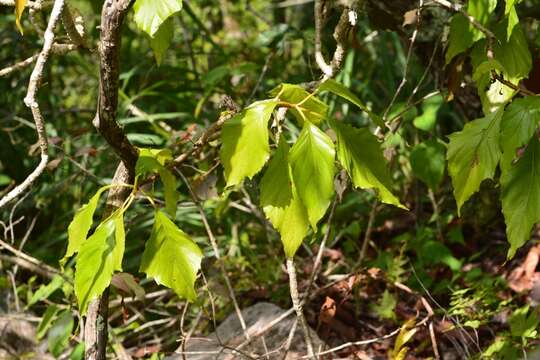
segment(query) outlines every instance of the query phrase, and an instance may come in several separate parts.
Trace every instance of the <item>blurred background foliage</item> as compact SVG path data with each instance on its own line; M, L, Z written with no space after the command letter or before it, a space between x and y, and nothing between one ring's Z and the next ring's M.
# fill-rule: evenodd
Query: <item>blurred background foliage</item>
M384 136L385 154L390 162L395 191L410 212L378 204L372 193L346 190L332 222L329 249L325 254L318 288L355 273L357 281L341 300L353 320L344 321L360 339L385 333L417 312L415 302L393 284L401 282L429 299L437 315L440 347L463 358L504 345L510 355L537 343L536 335L512 327L512 316L527 316L528 306L540 300L511 290L506 282L510 271L523 262L524 255L538 242L537 237L510 262L504 263L507 247L496 188L489 182L467 203L458 219L445 164L446 136L481 114L481 106L470 78L464 77L465 85L457 90L454 101L445 102L451 77L444 68L444 43L449 12L432 6L425 9L411 60L407 63L408 41L415 23L404 25L387 14L404 2L398 1L388 9L367 1L349 38L349 50L337 80L346 85L376 113L396 119L400 127ZM137 146L170 148L177 155L220 116L224 94L241 107L267 96L268 92L281 83L303 83L319 79L320 73L314 61L313 3L302 1L184 1L184 9L174 19L174 41L158 67L147 39L136 27L130 13L122 34L119 119L130 140ZM0 215L0 238L56 269L67 245L67 226L77 208L87 201L99 186L110 181L118 160L90 123L95 113L98 81L98 60L96 51L82 50L51 57L39 95L50 139L51 162L32 190ZM246 181L241 192L226 192L217 156L218 142L214 141L199 157L190 159L184 170L204 204L242 308L263 299L288 308L290 300L281 242L258 208L257 179ZM14 265L5 251L0 261L0 312L32 315L40 335L49 339L49 352L56 357L63 355L80 356L78 320L73 292L69 283L71 263L67 263L67 279L51 280ZM150 300L121 304L122 286L114 287L111 314L112 346L122 346L134 357L143 346L151 346L155 354L173 351L177 345L179 322L184 303L152 282L136 279ZM37 162L38 152L32 116L23 103L31 66L0 79L0 192L23 180ZM201 315L195 331L205 333L232 311L223 283L199 215L183 182L176 223L204 249L203 272L215 297L216 313L211 314L209 297L199 280L199 301L187 310L186 327ZM17 32L11 7L0 7L0 69L36 54L43 41L25 14L23 18L24 37ZM142 200L126 217L127 240L124 270L135 274L152 222L152 208ZM359 126L369 125L367 115L332 95L324 95L334 117ZM69 2L84 17L92 44L97 42L101 0ZM298 253L301 279L308 279L318 244L328 225L323 225L320 232L309 237ZM538 55L537 21L524 16L522 23L535 59ZM331 34L340 12L335 10L323 33L324 52L331 53L335 44ZM417 336L410 354L425 359L431 351L428 336ZM309 322L316 325L318 313L325 296L319 295L306 307ZM407 81L392 108L387 109L407 67ZM327 338L328 342L344 340L344 335L335 329ZM434 91L441 93L410 106ZM291 120L286 124L294 133L296 125ZM37 12L38 21L46 21L45 14Z

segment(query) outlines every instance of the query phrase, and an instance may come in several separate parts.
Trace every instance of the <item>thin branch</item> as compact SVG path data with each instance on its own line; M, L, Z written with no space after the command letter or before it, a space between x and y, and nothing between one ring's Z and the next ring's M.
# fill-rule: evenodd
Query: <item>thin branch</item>
M356 267L360 267L365 257L366 251L367 251L367 247L371 239L371 235L373 227L374 220L378 210L378 200L374 200L369 216L367 225L366 230L362 244L361 250L359 256Z
M49 1L45 2L39 1L28 1L25 6L30 9L37 10L42 10L48 7L53 3ZM0 0L0 5L9 6L15 6L15 0Z
M383 340L391 338L395 336L400 332L401 328L398 328L393 331L383 336L366 340L359 341L353 342L349 342L338 346L331 349L320 352L315 355L318 357L325 355L330 354L344 349L350 347L355 346L366 345L382 341ZM305 359L309 358L308 356L304 356L300 359Z
M41 157L39 164L29 176L19 185L14 188L0 199L0 209L27 190L42 173L45 169L49 159L48 150L48 143L43 116L36 98L37 91L42 79L44 68L53 46L55 36L54 31L61 15L64 4L64 0L55 0L48 24L44 36L44 42L43 47L37 59L36 64L30 78L28 88L27 94L24 100L26 106L31 109L37 131Z
M106 360L106 351L108 339L108 320L109 298L109 288L106 288L102 295L89 303L84 329L85 355L85 360ZM131 187L121 186L113 186L108 193L106 203L106 208L103 214L103 218L107 217L117 209L120 208L131 191ZM123 161L119 163L111 184L131 184L133 181L133 171L127 168Z
M62 20L63 26L71 42L78 46L86 48L88 47L85 37L84 30L83 26L77 26L74 20L70 9L67 3L62 13Z
M350 8L345 8L341 14L339 21L334 30L333 36L336 42L336 49L335 49L330 63L327 63L322 52L322 31L326 18L323 0L315 0L314 8L315 22L315 59L317 64L323 73L323 81L333 77L341 68L342 63L347 47L347 36L351 28L355 25L356 17L355 7L356 1L353 1Z
M495 34L478 22L474 17L467 13L462 5L453 3L447 0L431 0L435 3L439 5L455 12L459 12L460 13L467 18L470 23L480 31L485 34L487 38L496 39Z
M287 258L286 263L287 270L289 277L290 293L294 309L304 333L304 338L306 345L308 354L307 357L313 360L317 360L317 358L314 354L312 341L309 326L303 312L303 305L300 301L297 278L296 273L296 269L292 258Z
M4 259L16 264L22 267L46 277L51 278L55 275L59 275L60 273L58 270L19 250L9 244L5 240L0 239L0 249L4 249L8 251L13 254L16 258L7 257L9 256L0 255Z
M305 293L309 294L310 290L317 278L322 260L322 256L324 252L331 230L331 224L333 220L335 212L338 202L338 198L336 197L333 202L331 208L328 218L327 223L327 227L326 231L322 240L314 263L312 273Z
M237 301L231 282L220 254L218 245L203 208L198 198L194 192L188 180L178 168L175 169L177 173L182 179L186 185L191 196L199 212L212 247L217 262L225 281L229 294L229 296L232 302L246 339L250 339L247 329L246 324Z
M119 1L111 0L106 0L102 6L100 44L99 48L100 62L100 76L98 100L96 115L93 121L94 126L124 163L130 172L134 169L138 156L138 151L130 142L122 129L116 120L118 101L118 87L120 66L119 65L119 52L121 44L121 26L130 5L130 0L124 0Z
M429 325L429 329L430 337L434 354L435 360L440 360L440 356L439 352L436 338L433 323L433 321L430 321Z
M39 55L39 53L33 55L30 57L17 63L4 68L0 70L0 77L6 76L12 73L12 72L20 70L30 65L35 62ZM54 43L51 50L51 54L58 55L62 55L70 51L77 49L77 46L73 44L62 44Z
M113 180L114 184L122 183L129 184L133 183L135 166L138 156L138 151L129 141L123 130L116 121L118 102L119 64L119 54L121 43L121 26L131 4L131 0L107 0L103 3L101 18L99 55L100 59L100 76L97 111L93 123L97 130L104 138L121 160L116 170ZM85 326L84 335L86 360L105 360L108 336L109 287L103 293L89 304ZM131 190L127 187L119 186L109 190L104 216L108 216L123 204Z
M204 147L213 137L221 128L225 122L234 116L236 112L232 111L226 111L221 114L217 121L210 126L199 138L190 149L181 154L175 158L172 164L175 167L177 167L187 160L189 157L198 155Z
M417 11L416 23L409 45L402 79L398 87L386 109L383 115L383 120L386 121L388 114L400 93L403 88L407 82L407 78L409 70L412 53L417 36L420 27L421 21L421 10L423 6L423 0L419 0Z
M537 94L525 88L520 87L505 79L504 78L501 74L498 74L494 69L491 73L493 79L494 79L500 82L504 85L516 91L528 96L537 96Z

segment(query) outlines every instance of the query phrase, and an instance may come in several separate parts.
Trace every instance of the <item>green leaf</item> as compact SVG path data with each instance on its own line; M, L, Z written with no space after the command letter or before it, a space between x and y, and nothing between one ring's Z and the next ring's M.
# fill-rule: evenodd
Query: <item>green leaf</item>
M508 1L507 3L507 10L506 14L507 18L507 35L506 39L509 40L512 34L515 27L515 26L519 24L519 18L516 10L514 6L511 6L509 10L508 9Z
M516 25L519 24L519 20L515 7L515 5L521 2L521 0L506 0L505 3L505 14L507 17L508 24L507 25L507 41L511 36L513 31Z
M39 341L44 336L52 324L53 320L54 320L56 315L59 311L60 310L57 306L53 304L48 306L40 322L36 332L36 337Z
M135 172L136 176L142 176L153 173L157 173L159 169L165 166L166 162L172 160L172 154L170 150L166 149L143 148L139 148L139 156L135 168Z
M158 66L161 64L162 60L172 41L174 33L172 18L168 18L159 28L153 37L149 38L151 48L152 48Z
M43 300L47 298L55 291L61 288L64 283L64 279L59 275L55 275L48 284L41 286L32 296L27 305L29 307L38 302Z
M223 125L221 137L222 141L220 156L224 169L227 186L232 186L241 183L245 177L251 178L261 170L269 157L268 122L274 109L277 104L277 100L266 100L256 102L229 120Z
M463 15L458 13L452 16L450 27L449 39L445 57L445 63L449 64L452 59L457 55L465 51L471 47L477 39L478 33L483 34L471 26L470 25L469 20Z
M508 252L508 258L513 257L517 249L523 245L530 237L531 230L534 224L540 221L540 144L538 139L534 136L529 142L525 151L515 164L505 161L501 162L501 192L502 210L505 220L507 237L510 244L510 248Z
M497 0L468 0L467 11L469 15L474 17L479 23L483 25L487 25L497 5Z
M176 217L177 202L179 198L179 194L176 189L177 187L176 177L167 169L163 167L159 172L160 178L164 186L165 208L168 214L174 218Z
M88 238L81 246L77 259L75 277L75 291L78 301L80 314L85 315L89 303L100 295L109 285L114 271L121 271L125 244L125 233L123 221L123 214L121 210L118 210L98 226L93 235Z
M182 0L136 0L134 7L135 14L134 19L139 29L147 33L150 37L154 37L163 23L171 16L178 12L182 9Z
M387 290L385 290L381 299L379 303L374 305L373 309L378 316L384 319L395 319L395 315L394 311L396 304L397 306L397 301L394 295Z
M84 359L84 355L85 345L82 341L81 343L77 344L73 350L70 355L69 360L82 360Z
M321 92L328 91L333 93L349 101L368 114L375 124L382 127L385 125L381 117L374 113L351 91L344 85L332 79L328 79L321 84L318 88L317 92Z
M152 173L158 173L162 182L164 187L165 209L174 219L176 215L177 202L180 194L177 191L177 185L176 178L172 172L165 167L166 162L172 160L172 153L167 149L139 148L139 155L135 169L136 176L143 176Z
M481 355L487 358L495 358L494 355L501 352L502 351L504 347L509 346L511 342L511 339L502 337L498 338L496 338L496 339Z
M487 114L498 109L509 101L515 95L516 91L498 81L492 81L491 69L496 70L508 81L517 85L521 79L527 77L532 66L532 58L526 38L519 24L516 25L508 41L506 40L506 32L507 20L498 25L493 31L499 40L493 43L494 60L487 59L487 44L486 40L482 40L475 45L471 53L471 62L473 69L473 77L477 85L485 114Z
M262 178L260 185L261 192L260 197L260 205L263 207L268 206L281 207L285 207L291 202L292 194L292 181L290 175L288 160L289 147L285 139L282 136L277 149L269 163L268 168Z
M425 183L433 190L435 190L443 178L445 167L445 158L446 147L438 141L433 140L429 140L415 146L411 152L410 157L410 161L412 169L416 176Z
M507 169L516 158L519 149L528 143L540 123L540 97L527 97L514 100L507 108L504 113L501 125L501 146L503 154L503 159L501 165L501 169Z
M157 135L148 133L128 133L127 136L128 140L135 145L146 146L158 146L163 144L164 142L164 137L162 136Z
M437 95L430 98L425 101L422 105L422 114L416 117L413 121L413 125L417 128L428 132L432 130L435 126L437 118L437 114L439 109L443 103L443 98L441 95Z
M346 170L351 178L354 186L363 189L373 189L377 191L379 199L385 203L394 205L401 208L406 209L400 202L398 198L393 195L391 191L391 180L389 171L379 143L376 137L365 128L359 129L343 123L333 122L331 125L336 133L337 139L337 149L339 161Z
M499 135L500 124L503 113L503 107L483 118L472 121L465 125L464 129L449 136L450 140L448 147L447 154L448 166L454 189L454 196L456 200L459 214L462 205L479 189L480 185L483 180L493 178L496 168L501 156L501 151L499 147Z
M298 195L294 182L291 189L291 199L289 204L285 208L269 205L265 206L263 209L267 217L280 234L286 256L291 259L298 249L309 230L309 220L307 211L304 205ZM290 173L290 166L287 165L288 170ZM293 175L289 174L289 178Z
M485 37L484 33L473 26L467 18L460 13L453 15L450 26L449 44L446 53L446 65L458 54L463 52L472 46L477 41ZM487 25L492 14L497 4L497 0L469 0L467 8L467 13L478 21L481 25Z
M320 124L326 117L328 106L314 95L298 85L284 83L270 92L271 96L279 97L280 100L293 104L299 104L300 110L295 108L289 108L289 110L297 119L300 125L303 125L305 119L316 125Z
M520 25L516 24L508 40L505 37L508 19L497 26L494 31L497 37L497 38L504 39L503 41L496 41L493 45L494 58L501 63L505 70L505 79L515 82L527 77L532 67L532 57L529 48L527 39Z
M297 192L300 199L305 206L308 214L309 221L314 231L316 231L317 223L324 215L331 201L334 191L334 186L333 182L335 170L334 162L335 156L335 152L334 145L330 137L323 132L316 126L311 123L306 121L300 134L296 142L291 149L289 156L292 173Z
M47 340L48 348L52 355L58 358L68 344L71 333L73 329L74 324L73 317L70 310L64 310L59 316L53 324L50 330L49 329Z
M194 301L196 297L196 293L194 287L197 273L200 268L201 260L203 255L198 246L194 243L192 239L181 230L162 212L158 210L155 215L154 224L150 238L146 243L140 266L140 271L146 273L148 277L153 277L157 284L162 284L170 288L180 297L188 299L190 301Z
M88 232L92 226L93 218L100 197L103 192L112 186L105 186L100 188L90 200L78 210L68 227L68 245L65 256L60 261L61 266L64 266L68 259L73 255L78 252L83 242L86 240Z
M12 181L12 180L8 175L0 173L0 187L3 187L11 183Z
M534 310L529 313L529 307L530 306L526 305L514 311L508 322L509 322L510 330L511 334L515 337L528 338L535 338L537 334L538 325L540 324L540 319Z

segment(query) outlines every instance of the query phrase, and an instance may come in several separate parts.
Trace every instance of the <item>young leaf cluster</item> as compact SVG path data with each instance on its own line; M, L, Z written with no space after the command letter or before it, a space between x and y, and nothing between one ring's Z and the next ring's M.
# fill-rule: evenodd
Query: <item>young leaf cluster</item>
M99 189L89 202L78 210L68 228L68 246L65 256L60 262L64 266L69 258L76 254L75 277L74 288L81 314L85 314L91 301L101 295L110 284L114 273L122 270L125 242L124 215L139 190L154 205L153 198L135 186L120 184L105 186ZM140 149L136 169L136 183L149 175L158 174L163 184L166 213L156 208L151 236L146 243L139 270L157 282L174 290L177 295L191 301L195 300L196 294L194 285L203 254L200 249L190 237L177 227L169 217L175 217L178 194L176 188L176 178L166 166L166 162L173 159L169 151L157 149ZM89 237L90 232L100 196L107 190L115 186L129 186L134 190L122 206L100 222Z
M470 0L467 7L468 14L485 27L493 30L491 35L476 28L461 14L454 14L446 56L447 63L461 61L457 55L470 50L473 78L478 88L485 116L470 122L460 131L449 136L447 157L459 214L464 203L477 191L484 180L494 179L498 167L501 175L499 179L502 209L507 228L507 236L510 246L508 253L509 259L529 239L531 229L540 219L540 188L538 175L540 170L540 145L536 133L540 117L540 98L533 96L513 100L519 90L519 81L528 75L532 65L532 57L515 9L516 1L506 1L504 18L497 22L491 15L497 4L495 0Z
M222 131L221 159L224 169L227 186L237 186L246 178L251 179L263 169L270 158L260 184L260 203L267 217L280 234L286 256L292 258L309 231L317 232L317 225L326 213L334 195L334 177L336 173L335 157L348 173L355 187L375 190L382 202L405 208L391 191L390 175L377 138L366 128L361 129L327 118L328 106L316 95L324 91L329 91L350 101L368 113L376 124L380 121L356 96L340 83L327 79L312 94L299 85L283 84L271 92L272 99L255 102L224 124ZM269 124L275 110L280 107L286 108L293 116L301 130L295 142L290 146L279 118L274 117L275 132L269 132ZM270 137L276 140L276 149L271 157ZM335 142L324 129L326 125L336 136Z

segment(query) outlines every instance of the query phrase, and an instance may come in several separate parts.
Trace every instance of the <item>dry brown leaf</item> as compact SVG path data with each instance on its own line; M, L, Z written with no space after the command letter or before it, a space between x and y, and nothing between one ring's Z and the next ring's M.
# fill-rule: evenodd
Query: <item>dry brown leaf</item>
M522 292L531 290L533 288L535 281L540 275L540 273L535 271L538 264L540 260L540 243L530 249L525 259L521 265L517 267L512 271L508 277L508 284L510 288L516 292Z
M416 23L418 14L418 10L417 9L413 9L406 12L403 16L403 21L402 25L403 27Z
M329 324L335 316L336 312L336 302L331 298L327 296L324 303L322 305L320 309L319 316L319 321L322 323Z

